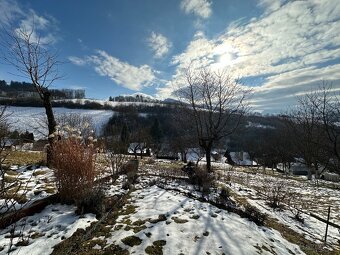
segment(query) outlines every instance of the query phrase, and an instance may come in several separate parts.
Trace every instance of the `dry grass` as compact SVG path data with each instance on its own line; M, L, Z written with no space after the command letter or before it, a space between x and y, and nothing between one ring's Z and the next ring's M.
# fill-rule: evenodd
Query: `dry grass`
M8 165L18 165L20 166L32 164L42 164L44 161L45 163L46 155L44 152L37 152L19 151L11 151L7 157L4 163Z
M33 172L33 176L37 176L46 174L48 172L45 170L38 170Z
M26 193L30 190L25 190L25 192L21 193L20 192L20 187L15 187L8 190L2 194L2 199L12 199L16 201L17 203L22 204L26 203L28 200L26 196Z

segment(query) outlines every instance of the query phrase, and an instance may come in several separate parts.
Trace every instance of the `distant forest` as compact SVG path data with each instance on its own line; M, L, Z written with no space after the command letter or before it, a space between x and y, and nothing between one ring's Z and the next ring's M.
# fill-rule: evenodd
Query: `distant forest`
M33 84L25 82L11 81L8 85L5 80L0 80L0 97L5 98L23 98L27 99L28 98L32 99L33 98L40 98ZM85 89L49 89L53 99L81 99L85 98Z

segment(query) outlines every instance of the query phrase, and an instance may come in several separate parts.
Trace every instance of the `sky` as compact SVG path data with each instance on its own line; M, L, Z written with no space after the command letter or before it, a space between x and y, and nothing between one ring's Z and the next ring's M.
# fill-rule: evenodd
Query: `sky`
M53 88L84 88L88 98L106 99L110 96L140 92L164 99L170 97L173 90L185 84L185 70L189 67L196 70L204 68L214 71L225 71L235 78L239 78L243 85L252 88L253 93L249 101L254 110L265 113L280 113L296 103L298 97L324 83L330 84L336 94L340 91L340 0L163 0L103 0L99 1L81 0L0 0L0 30L7 29L28 28L34 19L35 27L42 40L47 43L50 50L58 52L58 59L63 63L58 69L64 78L53 83ZM27 80L23 77L18 77L12 67L0 60L0 80Z

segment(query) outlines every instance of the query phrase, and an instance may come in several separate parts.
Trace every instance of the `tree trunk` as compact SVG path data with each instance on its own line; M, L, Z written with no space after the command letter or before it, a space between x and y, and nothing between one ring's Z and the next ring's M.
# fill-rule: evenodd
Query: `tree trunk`
M48 124L48 136L49 136L55 132L56 130L56 123L52 107L50 96L50 92L48 91L47 91L43 93L43 103L45 110L47 118ZM49 144L49 147L47 151L47 165L50 166L52 158L52 153L53 139L52 137L48 137Z
M187 156L186 158L187 153L184 151L181 152L182 156L182 161L185 163L187 163Z
M227 163L233 166L234 164L235 166L235 162L233 161L231 156L230 155L229 151L227 150L224 155L226 157L228 162Z
M312 168L308 166L307 168L308 170L307 169L308 173L308 180L312 180Z
M206 168L208 173L212 172L211 165L211 146L207 146L205 149L206 157L206 165L207 163Z

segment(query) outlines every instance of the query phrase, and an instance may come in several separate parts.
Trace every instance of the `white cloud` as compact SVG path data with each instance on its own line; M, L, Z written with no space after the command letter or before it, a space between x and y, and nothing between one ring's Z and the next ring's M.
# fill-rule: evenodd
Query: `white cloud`
M79 66L83 66L87 63L86 60L83 59L78 57L73 56L69 56L71 57L68 57L69 61L74 64Z
M20 31L28 32L32 32L31 39L34 43L39 41L42 44L53 44L58 41L58 37L56 33L58 29L56 24L57 22L53 17L49 16L50 17L42 16L38 15L34 10L30 10L29 12L25 14L24 18L19 22L19 27L14 30L20 34Z
M147 65L135 66L128 63L120 60L110 55L106 52L102 50L97 50L95 55L88 56L84 58L73 57L69 57L69 60L73 63L77 65L84 65L85 63L91 65L98 74L102 76L105 76L117 83L117 84L132 90L140 90L144 87L153 85L153 84L156 79L155 75L155 71L151 69L151 67Z
M31 37L32 42L36 42L39 40L41 44L54 44L58 39L57 33L58 29L57 22L52 16L43 15L38 15L34 10L30 9L26 10L15 0L11 1L7 0L0 0L0 8L1 12L0 19L0 27L3 26L10 31L14 27L14 31L20 35L20 31L28 32L32 32Z
M148 43L154 53L154 57L157 58L161 58L167 54L172 46L172 44L166 37L161 34L153 32L152 32L149 38L148 39Z
M181 9L187 14L193 13L194 14L199 17L204 19L209 18L212 13L211 6L211 2L210 2L207 0L182 0L181 4L180 5Z
M1 12L0 19L0 25L6 26L10 25L11 21L12 21L20 15L23 15L23 12L19 6L16 1L2 0L0 0L0 8Z
M168 93L174 85L183 82L183 70L190 65L193 68L208 67L214 70L225 69L231 70L235 76L243 77L260 76L266 76L265 83L261 86L259 91L280 89L280 93L284 93L284 89L294 85L294 79L289 79L290 75L301 78L306 83L316 83L315 79L334 79L335 72L327 73L317 72L324 65L331 65L332 61L339 62L340 58L340 12L340 6L334 0L284 1L273 1L263 0L258 3L266 9L261 17L251 19L248 23L242 22L236 22L229 26L223 34L213 38L207 38L202 32L198 32L189 44L184 52L173 57L172 63L177 67L172 79L162 91ZM283 78L280 83L274 81L279 77ZM287 94L292 89L287 89ZM315 73L320 74L315 77Z
M284 2L284 0L259 0L258 4L259 6L264 8L266 12L272 12L277 10L281 7Z

